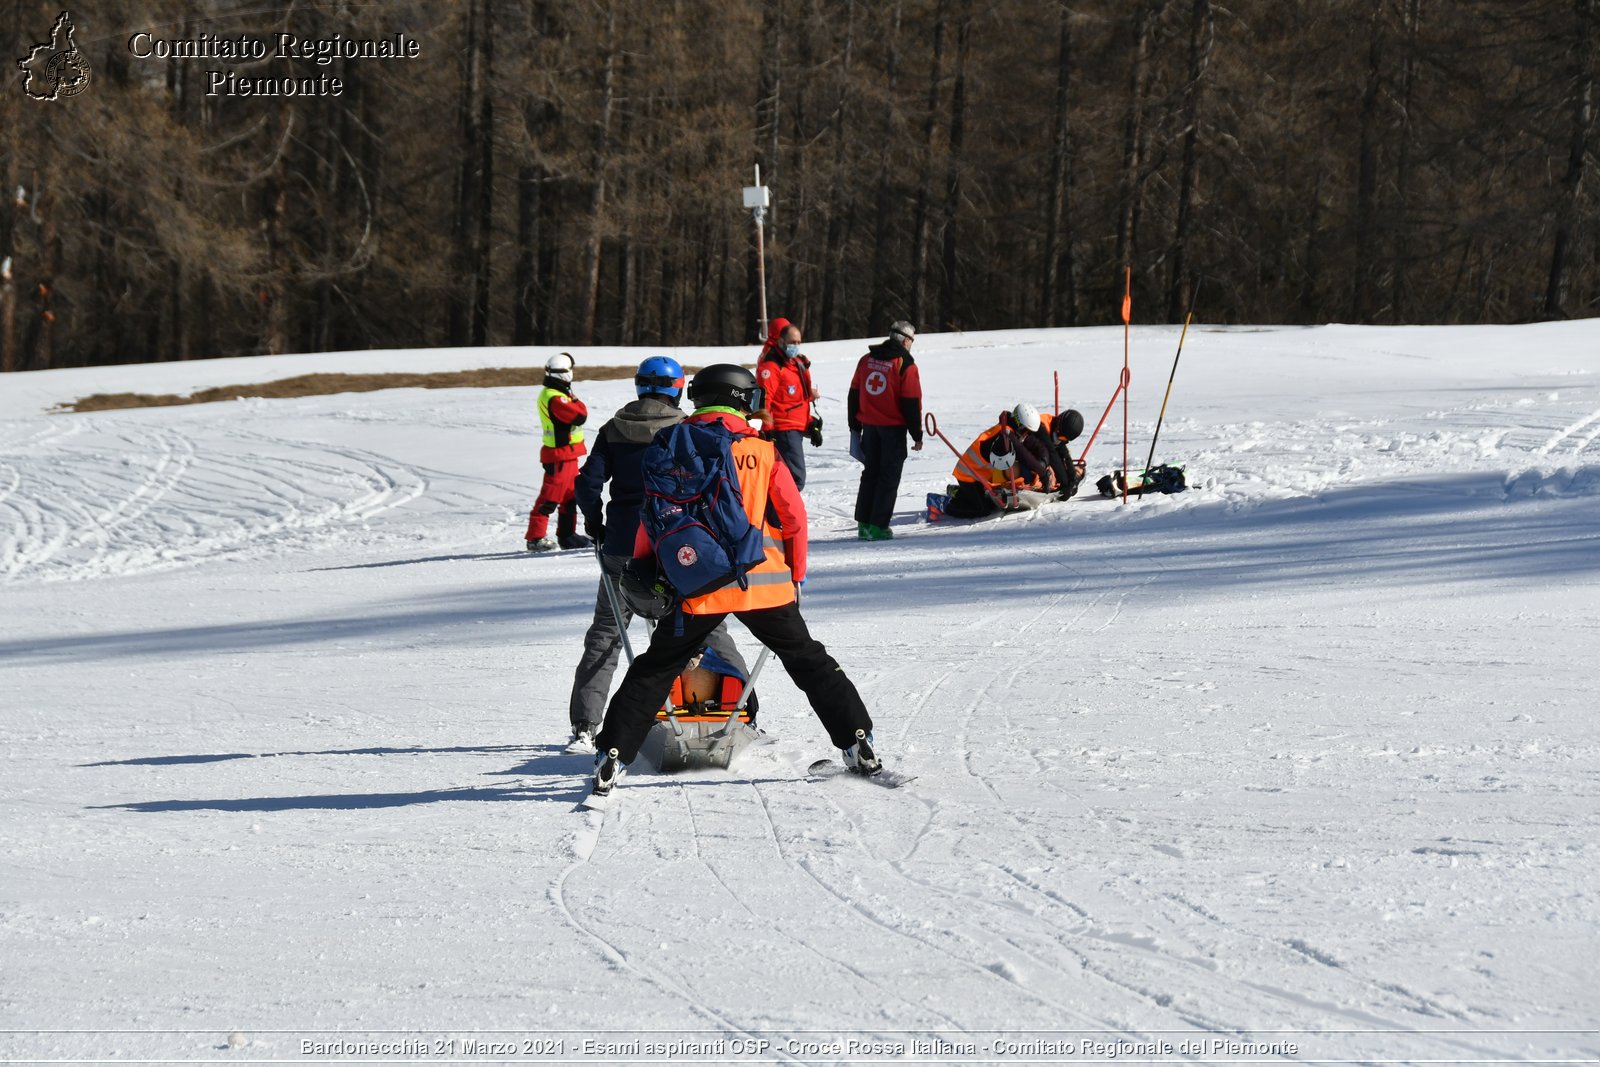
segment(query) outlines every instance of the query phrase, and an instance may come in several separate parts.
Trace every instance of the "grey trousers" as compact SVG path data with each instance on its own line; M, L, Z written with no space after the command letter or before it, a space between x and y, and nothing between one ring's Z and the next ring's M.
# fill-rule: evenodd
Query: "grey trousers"
M569 708L572 730L598 731L603 721L612 678L616 668L621 647L620 633L604 588L598 585L593 619L584 637L584 648L575 673ZM749 667L737 649L724 620L706 640L706 644L729 663L748 675ZM627 556L606 554L601 557L606 575L610 577L616 591L615 580L629 561ZM617 600L624 627L631 621L633 614L618 593ZM634 647L640 651L649 644L647 639Z

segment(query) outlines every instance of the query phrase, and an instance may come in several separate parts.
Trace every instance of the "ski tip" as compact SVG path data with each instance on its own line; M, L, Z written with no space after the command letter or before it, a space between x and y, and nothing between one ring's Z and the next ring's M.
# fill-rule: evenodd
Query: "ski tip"
M578 804L578 810L598 811L603 812L609 808L612 802L612 794L602 794L590 793Z

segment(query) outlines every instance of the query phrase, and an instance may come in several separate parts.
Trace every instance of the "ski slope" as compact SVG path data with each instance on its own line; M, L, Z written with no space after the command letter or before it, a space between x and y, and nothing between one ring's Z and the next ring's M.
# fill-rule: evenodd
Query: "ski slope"
M634 1040L724 1042L667 1058L688 1062L865 1062L908 1042L902 1062L1084 1062L1142 1057L1086 1042L1170 1043L1173 1059L1567 1060L1600 1056L1600 739L1594 650L1600 637L1600 321L1515 327L1191 329L1157 459L1187 465L1191 491L1122 505L1092 496L982 523L923 523L922 496L945 485L954 458L935 440L908 462L892 543L856 541L842 399L862 341L811 345L827 444L809 452L812 561L805 613L873 709L880 752L917 782L897 791L803 774L828 744L797 690L775 665L761 680L763 723L779 739L725 772L628 776L604 830L574 811L590 762L565 753L569 683L597 588L593 557L520 551L538 476L534 390L415 390L77 415L45 414L50 406L95 391L169 392L318 371L439 370L542 363L546 349L355 353L36 373L0 378L0 732L0 1056L10 1059L305 1059L303 1041L414 1039L457 1059L642 1061ZM1121 369L1120 329L923 336L916 347L931 410L958 448L1019 399L1049 407L1053 374L1093 427ZM1142 463L1179 334L1156 326L1133 331L1132 455ZM583 382L583 365L635 362L649 351L579 350L578 392L600 418L632 396L629 382ZM1122 460L1120 409L1090 453L1091 481ZM689 363L754 352L677 351ZM943 1055L916 1055L910 1041L945 1041Z

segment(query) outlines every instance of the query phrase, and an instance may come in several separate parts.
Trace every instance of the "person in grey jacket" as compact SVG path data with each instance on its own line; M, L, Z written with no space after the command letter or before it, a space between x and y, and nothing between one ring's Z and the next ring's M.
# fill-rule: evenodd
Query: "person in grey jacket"
M685 416L678 404L685 384L681 364L669 357L651 357L641 363L634 379L638 398L622 407L595 435L589 455L576 480L575 496L588 536L601 546L602 581L611 581L624 627L634 615L615 584L633 554L643 498L643 455L659 431L682 421ZM599 587L592 621L584 637L584 649L576 670L569 706L573 751L593 751L593 738L601 724L621 645L620 631L606 589ZM723 624L711 635L706 644L746 677L749 669ZM754 692L745 708L753 724L759 706ZM609 482L609 501L602 511L602 495Z

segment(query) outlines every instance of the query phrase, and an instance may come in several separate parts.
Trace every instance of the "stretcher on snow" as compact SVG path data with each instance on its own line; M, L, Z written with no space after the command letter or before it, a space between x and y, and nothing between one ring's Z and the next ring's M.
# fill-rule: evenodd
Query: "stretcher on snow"
M752 744L767 741L767 736L752 723L749 712L738 707L747 680L744 673L707 648L675 678L667 706L657 712L657 721L646 738L639 755L661 771L666 772L704 767L728 768L735 757Z

